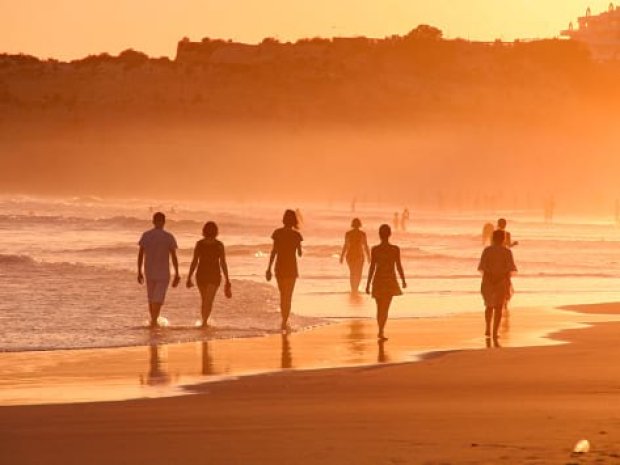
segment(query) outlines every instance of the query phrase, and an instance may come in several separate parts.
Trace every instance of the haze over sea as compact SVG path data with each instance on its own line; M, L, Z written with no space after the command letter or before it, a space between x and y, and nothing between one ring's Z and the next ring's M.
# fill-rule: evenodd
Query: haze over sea
M393 214L404 206L369 204L359 204L354 215L348 205L274 205L193 203L174 201L159 202L135 199L69 198L38 198L27 196L5 196L0 199L0 273L3 285L0 289L0 351L20 351L122 346L167 342L257 336L276 332L279 322L277 290L264 280L273 229L279 226L283 209L300 207L303 214L304 256L300 262L300 280L295 294L293 328L299 330L343 318L374 317L374 305L369 296L350 297L348 290L348 269L338 261L343 236L353 215L361 217L371 245L377 242L376 231L380 223L391 223ZM476 269L481 249L481 225L506 215L513 238L521 243L513 250L520 273L514 280L516 292L512 308L551 304L555 305L615 301L620 273L620 231L611 220L560 216L553 224L543 224L541 213L522 211L494 212L418 211L411 204L412 218L407 232L396 232L392 241L400 246L409 286L404 296L395 300L390 318L433 317L481 310L480 279ZM193 327L199 316L199 296L196 289L170 289L163 313L171 325L154 335L144 327L147 317L145 290L135 282L136 243L142 231L150 228L150 208L167 212L167 228L178 238L182 275L185 279L193 247L206 220L215 220L220 225L220 237L226 247L235 296L229 301L219 294L213 318L214 330L204 332Z

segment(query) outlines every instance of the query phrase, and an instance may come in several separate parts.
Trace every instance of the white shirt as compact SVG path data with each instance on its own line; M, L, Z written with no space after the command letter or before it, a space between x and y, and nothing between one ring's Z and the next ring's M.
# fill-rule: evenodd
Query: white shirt
M170 280L170 252L178 248L176 240L172 234L159 228L154 228L144 232L138 244L144 249L145 261L145 275L147 279L154 280Z

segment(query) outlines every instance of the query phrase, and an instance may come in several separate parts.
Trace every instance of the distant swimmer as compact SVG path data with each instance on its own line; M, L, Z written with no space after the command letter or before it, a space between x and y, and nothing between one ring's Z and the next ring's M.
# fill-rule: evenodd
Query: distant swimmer
M400 227L402 231L406 231L407 229L410 218L410 213L408 208L405 208L401 216L401 223Z
M509 248L505 247L506 233L501 230L495 230L492 236L492 245L484 249L481 256L478 269L482 274L482 280L481 291L485 306L485 336L490 337L497 338L502 316L502 312L509 298L511 291L511 275L517 271L512 252ZM491 334L491 323L493 328Z
M389 239L391 235L391 228L386 223L379 228L380 244L372 248L371 255L371 260L366 289L366 293L370 294L372 284L372 297L375 299L377 308L378 339L385 340L384 329L387 321L389 310L393 297L403 294L399 286L396 275L396 270L401 279L403 289L407 287L400 257L400 250L397 246L390 244Z
M367 242L367 238L365 232L361 230L362 224L360 218L354 218L351 223L351 229L345 235L345 240L340 257L340 263L343 263L345 258L350 271L350 282L351 292L357 293L362 279L363 270L365 258L370 260L370 254Z
M396 212L394 213L393 222L393 227L396 232L400 227L401 226L399 214L400 213Z
M512 248L520 243L517 241L512 241L512 238L510 232L506 231L507 222L505 218L500 218L497 223L497 230L503 231L505 234L505 241L503 245L508 248Z
M353 199L351 203L351 213L355 213L356 212L357 200L358 199L354 198Z
M283 227L276 230L272 233L273 245L266 274L267 281L272 280L272 267L275 260L275 275L277 282L280 295L280 304L282 320L281 324L281 328L284 332L289 330L288 320L290 315L292 304L292 298L298 274L297 256L302 257L302 251L301 243L304 239L297 229L299 228L298 217L295 211L291 210L286 210L283 217Z
M186 284L187 288L193 287L192 277L197 268L196 277L197 284L201 297L201 317L202 315L201 327L205 328L208 327L208 321L211 314L215 297L221 283L221 276L223 272L225 280L225 294L228 298L232 297L232 293L225 253L225 249L223 243L217 239L219 231L216 223L210 221L205 224L202 230L203 238L196 243L193 254L193 259L191 263L189 273Z
M487 223L483 225L482 234L482 244L483 246L487 246L491 244L492 240L492 235L495 229L494 225L491 223Z
M544 211L544 219L545 223L551 223L553 220L554 215L555 211L555 200L553 196L550 196L549 198L545 200Z
M138 263L138 283L143 284L146 275L146 282L150 316L150 327L158 327L158 320L170 281L170 261L172 261L175 273L172 283L172 287L176 287L180 280L176 250L178 248L176 240L172 234L164 230L166 216L160 212L156 212L153 216L154 229L144 232L139 242ZM144 262L144 276L142 271Z

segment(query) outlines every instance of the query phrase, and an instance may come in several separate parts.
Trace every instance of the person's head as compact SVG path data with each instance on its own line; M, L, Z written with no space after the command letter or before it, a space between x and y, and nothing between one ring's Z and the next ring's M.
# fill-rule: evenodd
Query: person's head
M503 245L505 240L506 235L504 231L500 229L494 231L492 237L492 241L493 245Z
M390 226L386 224L382 224L379 229L379 236L382 242L384 242L388 241L388 240L391 235L391 231L392 233Z
M218 227L216 223L212 221L208 221L210 222L205 223L203 227L202 232L203 236L208 239L215 239L217 236L219 232Z
M359 229L362 227L362 223L360 219L358 218L354 218L351 223L351 228L355 229Z
M164 213L160 212L155 212L152 218L153 225L158 228L163 228L164 225L166 220Z
M293 228L297 229L298 227L298 220L297 215L294 210L288 209L284 212L282 223L283 222L284 226Z
M499 219L498 220L497 225L499 229L504 230L506 227L507 223L506 219L502 218L501 218Z

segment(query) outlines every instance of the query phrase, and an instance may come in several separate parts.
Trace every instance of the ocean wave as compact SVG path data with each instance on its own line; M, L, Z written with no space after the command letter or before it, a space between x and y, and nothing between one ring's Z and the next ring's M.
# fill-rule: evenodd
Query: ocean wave
M31 266L36 264L35 260L31 257L27 255L5 254L0 254L0 265L24 265Z

